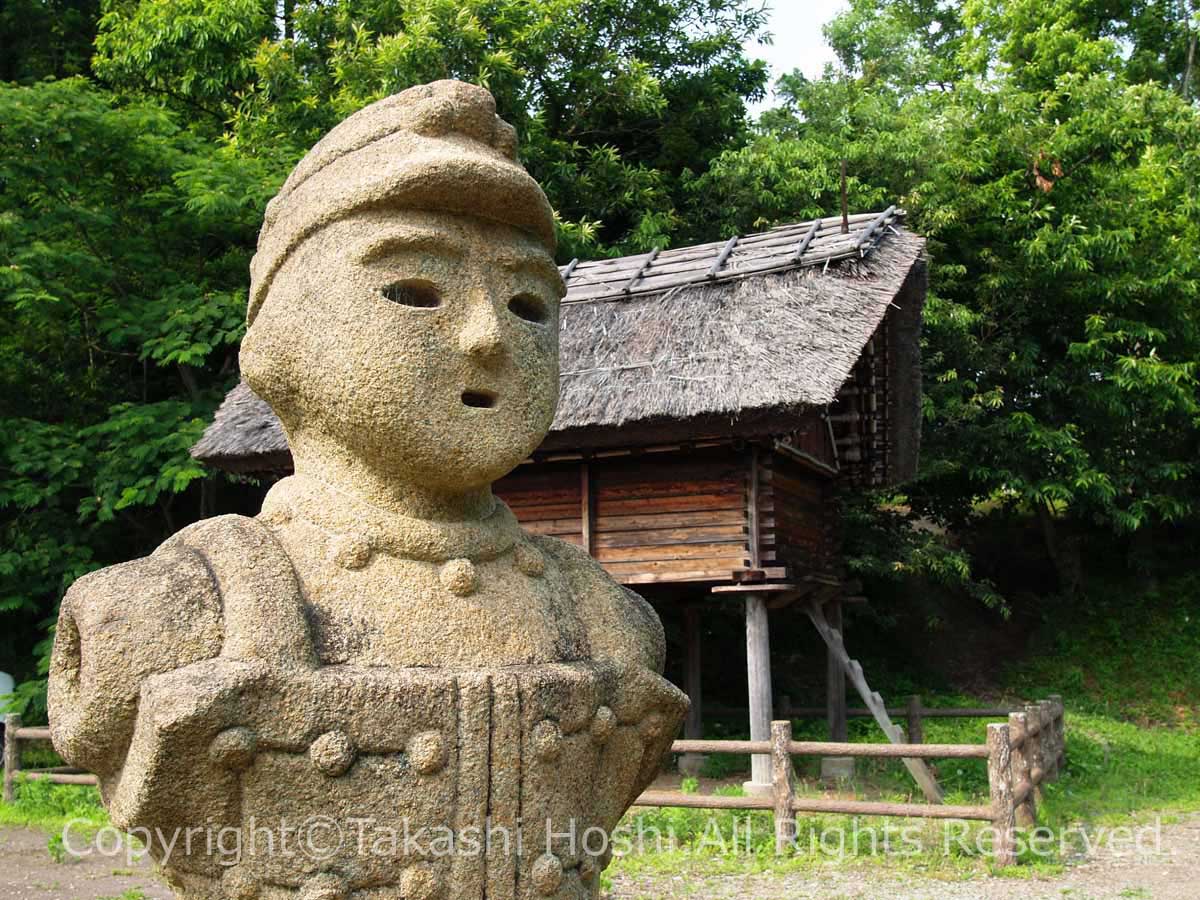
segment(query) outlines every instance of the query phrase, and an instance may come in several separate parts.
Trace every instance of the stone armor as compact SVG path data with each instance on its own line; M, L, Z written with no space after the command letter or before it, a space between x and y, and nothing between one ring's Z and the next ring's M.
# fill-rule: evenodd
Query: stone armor
M181 532L141 565L141 577L157 556L168 579L158 590L191 595L176 601L180 621L206 627L198 609L219 598L222 627L219 654L156 673L153 636L135 637L120 669L86 666L75 610L95 609L99 591L85 578L69 599L55 652L55 742L69 753L100 719L129 734L126 762L114 771L100 759L83 759L100 772L105 800L115 824L150 836L149 847L182 900L403 900L596 897L611 850L605 838L633 799L652 780L686 709L686 699L663 678L643 667L608 659L472 670L321 665L314 650L299 584L274 530L257 520L227 515ZM131 679L137 712L129 725L106 714L116 681ZM189 584L180 556L194 544L209 547L202 561L208 585ZM223 579L222 558L237 558L241 577ZM270 605L274 629L257 624L263 605ZM203 824L190 839L175 826L180 822ZM92 736L90 753L114 743L112 733L102 745Z

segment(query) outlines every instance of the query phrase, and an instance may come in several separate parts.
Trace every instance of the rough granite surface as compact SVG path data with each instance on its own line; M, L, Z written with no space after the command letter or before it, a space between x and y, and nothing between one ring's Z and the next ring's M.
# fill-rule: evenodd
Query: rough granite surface
M654 611L574 545L526 534L489 487L541 443L555 411L558 380L558 303L564 288L553 262L554 220L544 194L516 160L514 135L483 88L447 80L413 88L369 106L337 126L302 160L268 208L254 261L241 370L285 425L297 473L272 487L258 517L222 516L188 526L148 556L80 578L63 602L50 675L51 731L64 758L97 773L112 821L144 838L180 900L408 900L596 897L610 851L603 838L655 773L685 713L687 698L662 678L664 635Z

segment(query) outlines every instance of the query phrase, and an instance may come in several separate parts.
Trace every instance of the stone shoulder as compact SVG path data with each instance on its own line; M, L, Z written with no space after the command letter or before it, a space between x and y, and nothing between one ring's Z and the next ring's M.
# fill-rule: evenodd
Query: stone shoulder
M119 768L134 727L139 692L146 679L220 654L224 635L223 601L220 585L206 547L220 547L234 532L262 530L262 525L242 516L224 516L199 522L170 537L150 555L104 568L81 577L70 587L61 604L49 678L48 697L52 734L57 750L72 763L104 775Z
M594 658L609 658L647 668L658 674L662 674L665 658L665 636L660 619L648 602L639 595L616 582L600 564L579 547L553 537L534 535L529 537L541 551L554 560L572 588L576 610L586 629Z

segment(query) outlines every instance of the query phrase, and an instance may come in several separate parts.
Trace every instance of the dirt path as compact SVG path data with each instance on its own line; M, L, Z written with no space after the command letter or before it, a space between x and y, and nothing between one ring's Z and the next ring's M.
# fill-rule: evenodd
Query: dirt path
M817 873L760 874L739 876L690 877L686 875L615 878L610 900L677 900L684 897L699 900L879 900L1005 900L1018 896L1025 900L1196 900L1200 897L1200 816L1192 816L1181 822L1162 826L1158 839L1145 838L1139 851L1130 840L1118 839L1100 843L1093 853L1074 859L1060 876L1020 879L987 877L955 882L938 880L880 867L830 867Z
M1200 897L1200 816L1192 816L1181 822L1162 826L1157 842L1145 842L1140 852L1129 842L1104 842L1093 854L1077 859L1059 876L1032 879L982 878L959 882L940 881L881 867L830 867L817 873L799 873L698 877L683 873L634 878L617 875L609 900L827 900L1006 900L1016 895L1028 900L1191 900ZM50 857L46 833L19 829L0 829L0 897L4 900L105 900L124 897L151 900L171 900L169 891L159 882L147 860L128 867L125 856L73 858L59 864Z
M67 857L60 863L53 859L48 849L48 836L45 832L22 829L0 828L0 897L4 900L103 900L143 896L148 900L171 900L171 893L156 876L148 859L129 867L124 852L112 857L92 856L84 858Z

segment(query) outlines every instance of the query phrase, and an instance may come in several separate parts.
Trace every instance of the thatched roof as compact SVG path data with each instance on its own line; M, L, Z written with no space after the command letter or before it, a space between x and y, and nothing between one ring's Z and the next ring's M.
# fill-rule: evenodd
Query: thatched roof
M569 288L561 310L561 391L557 414L545 447L580 449L646 441L652 434L700 437L716 429L732 433L786 431L786 418L831 403L890 308L907 323L901 340L915 343L924 291L923 240L900 227L897 212L852 216L850 233L842 234L840 217L787 226L733 240L613 260L574 263L562 268ZM192 455L208 463L238 472L291 468L286 439L272 410L243 383L231 390ZM899 428L911 443L917 440L919 371L908 364L891 393L904 399Z

